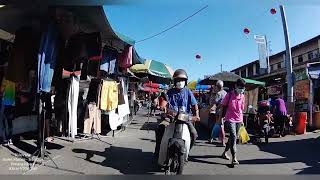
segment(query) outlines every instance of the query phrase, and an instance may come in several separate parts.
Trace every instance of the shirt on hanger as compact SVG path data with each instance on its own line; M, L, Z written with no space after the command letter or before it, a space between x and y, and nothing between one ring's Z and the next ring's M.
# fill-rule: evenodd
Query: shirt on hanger
M16 90L15 83L11 81L4 79L2 82L1 88L1 92L3 92L3 98L2 103L7 106L15 106L16 92Z
M110 111L116 109L118 105L118 86L117 82L113 81L111 81L103 80L102 85L101 91L100 108L102 110Z
M127 46L121 54L119 54L118 58L119 62L119 66L123 68L128 68L132 66L132 55L133 47L131 46Z

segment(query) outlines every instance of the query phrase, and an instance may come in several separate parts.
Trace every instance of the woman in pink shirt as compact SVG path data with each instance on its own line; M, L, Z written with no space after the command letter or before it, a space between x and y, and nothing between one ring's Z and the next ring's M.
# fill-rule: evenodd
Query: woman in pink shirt
M243 113L245 102L244 92L245 90L245 81L241 79L238 79L235 86L235 89L229 92L225 97L222 103L224 110L221 111L220 116L220 121L224 118L225 124L227 131L229 131L230 135L225 150L222 155L222 158L229 160L230 160L230 158L227 154L227 153L231 148L232 160L232 164L235 165L239 164L239 163L236 157L236 141L238 136L238 132L240 127L243 122ZM225 112L225 115L223 115L223 112Z

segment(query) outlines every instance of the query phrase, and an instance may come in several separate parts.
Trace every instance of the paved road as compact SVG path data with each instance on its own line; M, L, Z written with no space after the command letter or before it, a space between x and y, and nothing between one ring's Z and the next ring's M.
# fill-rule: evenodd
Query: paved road
M28 167L24 158L18 154L30 154L36 150L33 140L24 140L16 144L12 148L0 147L0 174L103 174L113 175L118 174L163 174L153 162L153 153L155 142L155 134L153 130L156 126L156 119L151 117L149 123L143 114L139 114L130 126L125 131L118 134L114 137L103 137L102 141L96 140L89 140L72 143L57 139L54 143L49 145L48 149L52 157L59 168L55 168L54 164L50 161L45 162L46 166L37 166L33 171L27 171ZM255 145L239 145L238 150L240 166L233 168L228 167L229 162L220 158L223 148L210 144L205 143L208 138L207 130L197 127L199 132L200 137L191 153L188 164L185 169L185 174L199 174L212 175L217 174L221 175L230 174L250 175L285 174L313 174L320 173L320 143L319 134L311 133L300 136L289 136L277 139L271 139L271 144L257 146Z

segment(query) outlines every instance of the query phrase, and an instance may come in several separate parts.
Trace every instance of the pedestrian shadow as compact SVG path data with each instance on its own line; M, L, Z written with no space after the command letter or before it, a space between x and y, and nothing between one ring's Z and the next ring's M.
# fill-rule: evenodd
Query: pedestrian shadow
M320 143L319 138L316 139L312 138L304 139L292 141L280 142L272 142L267 145L257 145L261 151L281 156L281 158L273 159L260 159L246 160L240 161L240 164L276 164L295 163L299 162L304 164L309 167L301 169L297 174L320 174L320 156L316 155L315 152L320 152Z
M206 164L215 165L229 165L227 164L226 164L215 162L204 160L201 159L212 159L221 158L221 156L211 155L205 155L203 156L189 156L189 158L188 158L190 162L202 163Z
M83 149L73 149L72 151L77 154L85 154L87 157L82 159L91 163L98 164L102 166L111 168L115 169L119 171L123 174L136 174L134 175L143 174L149 174L151 175L161 171L155 163L153 159L153 152L144 152L140 149L136 149L119 147L111 146L110 148L106 148L104 152L100 151L96 151ZM98 156L105 157L105 160L101 162L97 162L93 160L93 156Z

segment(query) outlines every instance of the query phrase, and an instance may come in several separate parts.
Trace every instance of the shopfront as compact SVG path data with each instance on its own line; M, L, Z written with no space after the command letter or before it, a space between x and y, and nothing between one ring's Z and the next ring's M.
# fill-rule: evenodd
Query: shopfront
M46 7L42 6L41 11L32 5L29 10L25 7L11 5L0 9L0 28L4 31L16 35L8 62L7 72L5 76L4 95L5 106L11 106L15 109L13 123L13 135L33 131L37 131L39 123L37 106L45 103L46 119L63 135L75 138L79 134L101 134L107 126L112 130L116 130L120 126L128 123L130 111L129 106L129 76L126 69L140 61L134 48L134 41L127 41L120 38L118 33L113 32L106 18L103 8L99 6L63 7ZM15 23L9 23L5 20L14 12L20 11L19 17L12 18ZM13 86L14 93L9 97L8 83ZM115 92L112 98L105 95L110 91ZM108 121L103 125L102 119ZM3 116L10 117L5 112ZM24 23L20 21L31 22L33 23ZM19 64L21 66L13 66Z
M320 77L319 79L320 71L320 63L311 63L307 65L307 68L308 76L310 84L310 95L309 99L310 105L309 104L310 110L309 109L310 114L311 118L310 117L309 123L312 128L320 129L320 108L319 110L320 104Z

